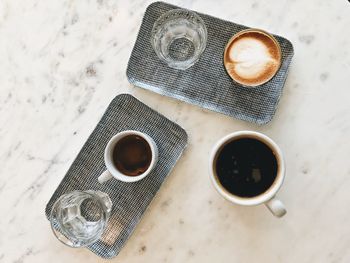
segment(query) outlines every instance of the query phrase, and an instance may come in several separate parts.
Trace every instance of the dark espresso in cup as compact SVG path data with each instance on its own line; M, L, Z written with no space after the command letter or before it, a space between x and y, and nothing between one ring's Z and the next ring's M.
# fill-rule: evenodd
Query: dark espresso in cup
M150 146L146 140L140 136L136 135L128 135L118 141L115 146L113 152L113 162L117 169L123 174L129 176L137 176L143 174L149 167L151 163L152 159L152 151Z
M278 170L278 162L272 149L266 143L254 138L237 138L225 144L218 152L216 156L214 171L216 172L216 176L222 186L229 192L234 195L245 198L255 197L267 191L273 184L276 178Z

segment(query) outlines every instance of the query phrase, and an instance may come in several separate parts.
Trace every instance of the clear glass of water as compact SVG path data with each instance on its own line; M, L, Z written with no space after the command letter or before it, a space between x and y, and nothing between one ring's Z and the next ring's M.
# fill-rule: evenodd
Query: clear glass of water
M151 40L152 45L159 59L166 63L169 67L182 70L187 69L196 63L205 49L207 41L207 30L204 22L200 16L193 12L185 9L173 9L160 16L153 26Z
M61 196L53 205L50 217L51 226L54 234L62 243L71 247L82 247L87 246L99 240L106 226L112 207L112 202L107 194L99 191L87 190L89 191L75 191Z

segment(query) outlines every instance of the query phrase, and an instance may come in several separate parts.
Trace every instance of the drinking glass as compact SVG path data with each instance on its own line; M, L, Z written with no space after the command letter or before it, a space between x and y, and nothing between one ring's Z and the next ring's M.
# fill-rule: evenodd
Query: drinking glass
M153 26L151 37L151 43L158 57L170 67L173 68L183 70L187 69L196 63L205 49L207 41L207 30L204 21L194 12L184 9L173 9L160 16Z
M82 247L87 246L99 240L106 226L112 207L112 202L107 194L99 191L87 190L89 191L76 191L63 195L56 201L51 210L50 219L52 230L56 237L64 244L71 247Z

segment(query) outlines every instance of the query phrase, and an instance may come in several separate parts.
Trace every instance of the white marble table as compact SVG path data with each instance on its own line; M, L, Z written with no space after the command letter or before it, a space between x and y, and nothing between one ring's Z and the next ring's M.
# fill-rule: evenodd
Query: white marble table
M350 149L350 61L349 46L350 3L346 0L330 1L273 0L263 2L234 0L212 1L177 0L172 3L250 26L262 28L289 38L294 44L295 54L285 89L274 120L263 128L136 88L129 84L125 76L126 67L146 6L152 1L137 1L87 0L75 1L1 0L0 5L0 256L0 263L105 262L87 250L66 248L54 238L44 214L45 205L113 97L122 92L129 92L185 128L189 135L189 145L183 157L165 183L121 253L110 262L336 262L350 262ZM262 206L248 208L235 206L222 199L211 186L208 178L207 163L210 149L219 138L231 132L244 129L261 131L272 137L284 149L287 165L287 177L279 196L288 208L288 216L277 220Z

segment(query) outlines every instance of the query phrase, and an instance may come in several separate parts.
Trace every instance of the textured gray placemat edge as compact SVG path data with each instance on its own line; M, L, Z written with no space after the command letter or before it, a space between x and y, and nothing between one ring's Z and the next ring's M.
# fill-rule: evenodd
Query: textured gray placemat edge
M292 58L294 55L294 48L291 42L284 37L274 34L278 41L284 45L287 52L283 61L281 68L285 72L279 82L283 84L279 91L276 90L273 108L270 108L270 113L256 115L243 112L240 112L241 106L235 107L229 106L225 104L216 104L203 100L199 100L182 93L179 94L177 89L170 90L161 86L164 85L153 81L149 82L148 78L141 78L133 72L133 69L135 61L132 61L133 54L136 53L139 48L138 43L142 40L144 43L144 35L140 34L140 32L146 29L142 27L147 21L147 20L152 13L154 8L158 8L158 5L165 5L169 8L183 8L161 1L156 2L152 3L147 7L143 17L139 32L138 33L136 41L129 59L126 74L128 81L135 86L158 93L158 94L176 99L194 105L219 113L241 120L246 121L260 125L266 124L272 120L278 107L278 104L283 93L283 87L287 77L288 71ZM209 15L197 12L199 14L206 17L206 19L210 19L218 21L220 23L233 24L240 27L247 28L247 26L236 23ZM150 46L150 43L146 44Z
M167 177L164 179L159 189L155 195L154 195L152 200L147 207L143 213L139 220L139 223L131 231L129 236L131 237L134 233L136 229L145 216L146 213L150 213L149 212L154 201L159 195L160 189L167 180L168 178L172 173L178 161L182 158L183 154L186 149L188 145L187 136L186 138L186 143L180 154L176 160L175 164L172 167L168 173ZM105 256L97 255L100 257L105 259L110 260L116 257L119 253L125 246L129 241L130 239L129 237L123 244L120 248L120 251L114 254L110 254L109 256ZM89 251L96 255L95 252L88 247L87 247Z
M120 252L122 250L129 241L131 237L134 233L136 229L145 216L146 213L150 213L149 212L154 201L159 195L160 190L161 188L168 179L168 177L172 174L174 169L177 164L177 162L181 159L183 155L185 150L186 150L188 145L188 141L186 141L186 143L180 154L176 160L175 164L173 165L165 179L163 180L158 191L157 192L153 197L151 201L145 210L140 218L139 222L137 223L136 227L134 227L130 233L130 238L127 239L120 248ZM117 253L110 256L99 256L105 259L109 259L109 260L114 258L120 253ZM89 250L95 254L93 251L88 248Z
M191 9L185 7L183 8L172 4L167 2L161 1L157 1L152 3L146 8L146 10L144 16L145 16L148 11L148 9L152 8L153 5L161 4L165 4L175 7L173 8L178 8L187 9L192 11L200 15L204 15L213 19L215 19L225 23L233 23L239 26L251 28L253 29L257 27L252 27L248 25L245 25L228 20L217 17L209 14L205 13L198 12ZM280 38L286 41L291 45L292 49L292 55L294 55L294 49L292 43L286 38L277 34L275 34L269 31L269 33L276 37Z
M195 103L189 98L173 92L169 92L165 90L152 85L145 82L141 82L134 79L135 78L131 78L130 77L129 82L134 85L150 92L155 92L160 95L169 99L179 100L195 107L203 109L208 110L216 114L220 114L231 118L232 119L231 115L225 111L218 111L218 107L214 105L209 104L204 106L205 105L201 102ZM261 119L257 119L249 116L245 116L245 119L237 117L233 117L236 119L240 121L244 121L244 122L248 121L253 124L258 125L262 125L266 124L272 120L273 119L273 115L271 116L266 117L268 118ZM221 109L228 108L228 107L224 105L220 105ZM143 85L138 85L139 83ZM148 89L151 88L152 90Z
M103 122L104 117L108 118L109 109L115 108L117 104L122 104L126 101L135 101L140 104L142 104L143 109L160 120L165 119L167 123L171 123L169 132L176 138L181 141L181 146L177 146L176 154L171 155L173 156L172 162L167 164L166 174L161 181L159 181L157 188L150 201L137 220L135 225L129 228L131 231L127 234L127 238L122 242L120 246L112 248L108 251L103 252L98 249L98 245L93 244L87 248L96 255L102 258L109 259L113 258L118 255L122 248L134 231L137 226L144 217L144 213L148 210L150 205L153 201L154 197L158 194L161 187L167 178L173 171L178 161L182 156L184 151L188 145L188 134L181 126L150 107L131 94L125 93L116 96L109 104L106 108L102 116L89 136L72 162L54 191L45 208L45 214L47 219L49 220L53 202L58 199L55 198L56 192L64 186L69 181L66 177L74 174L74 165L81 153L86 148L85 146L91 139L96 132L96 128L100 132L102 127L103 130L104 125L101 126L100 123L108 123L107 121ZM87 190L93 188L80 188L78 185L77 190Z
M187 8L183 8L183 9L187 9L192 11L200 15L203 15L220 21L226 23L233 23L237 25L242 27L246 27L254 29L256 27L252 27L248 25L245 25L228 20L213 16L213 15L208 14L195 11L192 10ZM154 5L163 4L169 5L171 6L175 9L176 8L182 8L172 4L162 1L157 1L148 5L144 13L140 26L143 24L146 17L149 11ZM291 59L294 55L294 47L290 40L280 35L270 32L269 33L276 37L280 38L288 42L291 47ZM129 59L127 67L127 73L129 68L130 58ZM137 38L139 37L139 34L137 32ZM134 49L136 45L134 45L133 49ZM132 53L131 51L130 57L131 57ZM135 44L137 40L136 38ZM127 74L128 77L128 72Z
M139 37L139 32L137 32L137 36L131 53L130 54L127 66L126 75L129 82L133 84L136 83L130 75L130 74L129 70L131 61L130 60L131 57L135 48L136 48L136 43ZM175 8L179 8L179 7L163 1L157 1L148 5L144 13L140 26L143 24L149 11L154 5L161 4L165 4L173 6ZM245 27L254 28L249 26L238 23L228 20L227 20L217 17L207 14L194 11L194 12L199 14L200 15L204 15L213 18L225 23L234 23L239 26ZM290 53L291 59L290 57L291 60L294 55L294 47L292 43L286 38L277 34L272 33L268 32L271 34L276 37L280 38L288 42L291 48L291 55ZM188 8L183 8L186 9Z
M139 101L140 102L144 104L152 111L156 114L168 119L176 124L182 131L186 137L184 138L186 142L183 149L180 154L175 163L176 164L179 159L180 159L182 155L184 150L187 148L188 144L188 135L185 129L181 126L173 121L162 114L156 111L141 101L136 97L131 94L127 93L123 93L119 94L109 103L100 119L98 121L96 125L84 143L81 147L79 151L74 158L70 164L68 169L64 172L64 174L62 178L58 184L57 187L63 182L64 178L71 168L76 158L84 148L84 147L92 136L95 130L104 116L106 111L110 106L112 104L117 100L123 99L123 97L129 97L129 96L133 97ZM49 220L49 208L48 206L49 202L48 202L45 207L45 214L47 219ZM174 169L175 165L171 168L171 169L169 173L170 175L173 169Z

